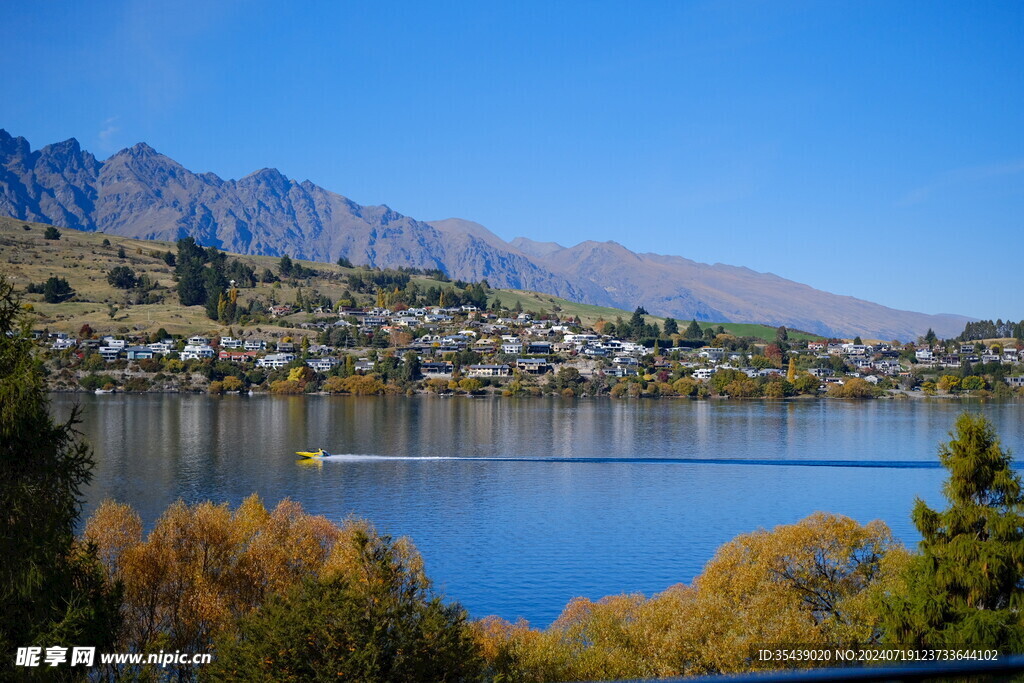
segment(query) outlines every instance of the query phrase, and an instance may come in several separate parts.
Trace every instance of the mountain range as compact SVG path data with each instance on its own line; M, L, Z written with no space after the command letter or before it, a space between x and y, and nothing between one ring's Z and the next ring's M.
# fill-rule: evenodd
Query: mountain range
M486 279L494 287L540 291L580 302L630 309L642 304L650 313L684 320L750 322L788 326L828 336L859 336L882 339L910 339L931 328L941 336L955 336L971 318L950 314L932 315L896 310L856 298L832 294L770 274L722 264L704 264L676 256L634 252L615 242L583 242L571 247L519 237L508 243L481 225L458 218L423 222L382 206L364 206L308 181L291 180L275 169L262 169L237 180L225 180L212 173L194 173L142 142L99 161L73 138L33 151L27 141L0 129L0 213L15 218L145 239L174 240L191 235L201 244L244 254L283 255L331 263L344 256L352 262L383 267L441 268L452 277L468 281Z

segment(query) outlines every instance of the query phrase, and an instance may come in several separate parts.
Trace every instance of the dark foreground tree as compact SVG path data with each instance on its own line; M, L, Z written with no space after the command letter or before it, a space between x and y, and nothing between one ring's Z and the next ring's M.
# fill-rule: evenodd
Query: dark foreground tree
M1024 605L1024 512L1020 477L1012 471L1010 454L1003 450L991 424L983 416L964 413L958 419L950 442L941 446L939 453L942 464L951 473L942 490L950 506L938 513L918 498L911 516L921 535L920 552L908 571L909 590L888 600L885 621L886 638L889 643L924 646L977 646L1017 653L1024 651L1024 626L1021 609Z
M30 646L109 646L116 631L118 609L114 594L106 588L93 550L75 542L74 528L81 509L81 488L89 482L93 463L91 450L74 429L77 411L63 424L51 418L43 379L31 355L31 339L26 327L19 325L19 306L11 285L0 275L0 653L0 680L13 680L16 673L23 679L27 669L14 670L16 648Z
M202 673L213 680L246 680L304 681L351 680L367 682L434 682L483 680L483 662L467 624L465 611L457 604L446 604L431 592L421 569L390 542L390 538L357 531L352 546L357 573L345 572L319 579L308 579L282 597L275 597L241 622L239 633L220 639L215 646L217 657Z

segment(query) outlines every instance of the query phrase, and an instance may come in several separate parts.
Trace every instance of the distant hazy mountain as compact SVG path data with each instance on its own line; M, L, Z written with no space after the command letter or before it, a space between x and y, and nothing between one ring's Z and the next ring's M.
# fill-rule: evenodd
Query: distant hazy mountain
M572 247L520 238L508 243L477 223L458 219L424 222L400 214L385 206L363 206L307 181L295 182L273 169L263 169L238 180L224 180L211 173L194 173L143 143L118 152L102 163L72 139L32 151L27 141L0 129L0 213L17 218L140 238L172 240L191 235L200 243L240 253L283 255L331 263L343 255L353 262L386 267L409 266L443 269L453 277L471 281L486 278L492 286L542 291L573 300L630 309L642 304L652 313L687 319L781 324L829 335L859 335L875 338L911 338L931 327L940 335L959 334L968 318L954 315L935 316L895 310L853 298L834 295L772 275L734 266L701 264L680 257L634 253L616 243L585 242Z

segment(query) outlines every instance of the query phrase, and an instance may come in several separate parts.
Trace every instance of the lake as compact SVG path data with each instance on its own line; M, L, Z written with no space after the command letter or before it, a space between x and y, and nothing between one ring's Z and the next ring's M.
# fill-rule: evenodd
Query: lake
M351 515L367 518L385 533L410 536L425 557L428 574L447 597L461 602L475 618L492 614L546 626L573 596L597 597L624 592L654 593L676 583L692 581L719 546L741 533L793 522L818 510L845 514L861 522L882 518L909 545L919 540L908 516L916 495L939 507L945 471L937 467L936 450L965 404L935 401L748 401L413 398L144 395L53 395L54 412L64 415L77 400L84 410L82 430L97 452L95 480L87 492L87 515L105 497L134 505L148 525L175 499L237 503L255 491L270 507L286 496L301 502L306 510L339 521ZM983 412L994 422L1006 446L1021 453L1024 403L971 403L966 409ZM321 448L343 456L324 462L299 462L293 451Z

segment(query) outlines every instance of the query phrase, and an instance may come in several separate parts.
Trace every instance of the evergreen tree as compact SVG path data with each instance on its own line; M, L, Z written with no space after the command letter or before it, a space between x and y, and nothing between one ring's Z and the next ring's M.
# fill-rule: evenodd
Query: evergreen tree
M60 240L61 236L60 231L56 227L52 226L48 226L44 232L44 239L49 240Z
M291 259L288 255L283 255L280 260L279 265L279 270L282 276L288 276L292 273L293 267L293 263Z
M410 351L405 354L402 369L401 378L405 381L417 381L422 379L421 364L419 357L415 352Z
M0 509L4 518L0 528L0 647L0 680L15 680L14 655L16 647L66 645L109 647L117 627L118 603L106 586L94 551L75 542L75 527L82 505L81 492L91 479L92 451L73 428L79 416L75 409L66 423L55 422L50 416L46 387L31 352L32 342L26 326L19 326L19 305L11 285L0 275Z
M983 416L964 413L958 419L950 442L940 447L939 458L950 474L942 490L950 506L938 513L918 498L911 517L921 535L920 552L907 573L908 589L890 597L883 617L887 640L893 644L997 648L1004 652L1020 652L1024 647L1024 625L1021 618L1024 596L1024 506L1020 477L1012 471L1010 454L1003 450L991 424Z
M111 286L122 289L131 289L137 286L138 280L136 273L128 266L116 266L107 273L107 281Z
M664 320L663 327L664 333L667 337L678 333L678 322L673 318L669 317Z
M43 297L45 302L50 303L60 303L72 297L76 293L69 284L66 279L51 276L43 285Z
M204 275L205 252L196 244L193 238L189 237L177 241L178 252L175 269L178 280L177 289L181 305L186 306L206 304L206 287L203 279Z
M684 332L684 337L688 339L701 339L703 336L703 330L694 318Z

